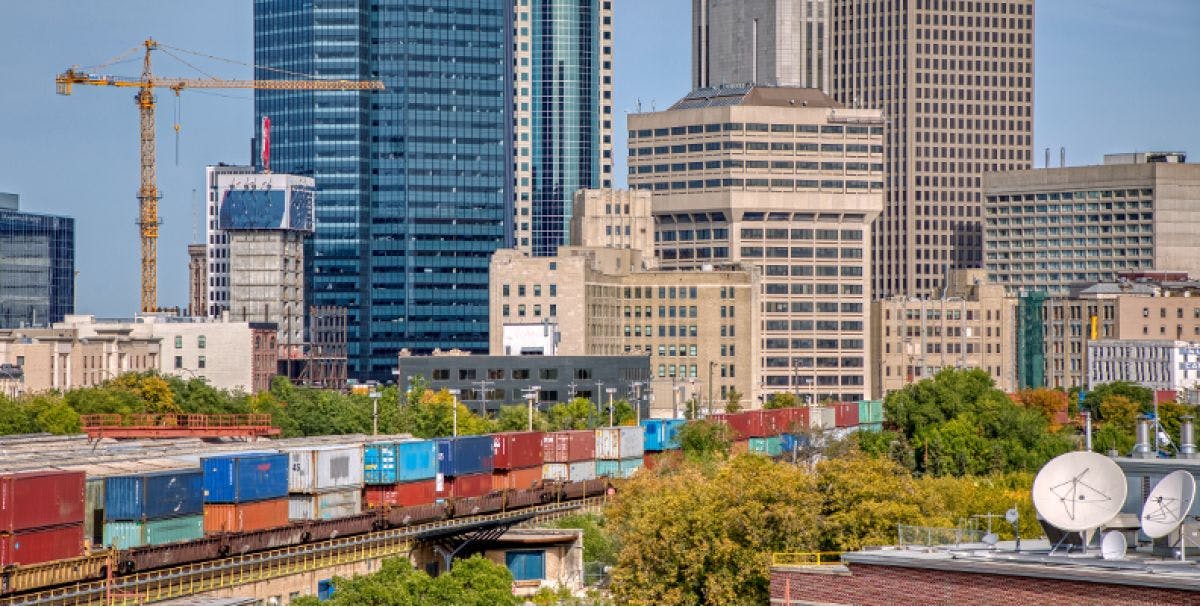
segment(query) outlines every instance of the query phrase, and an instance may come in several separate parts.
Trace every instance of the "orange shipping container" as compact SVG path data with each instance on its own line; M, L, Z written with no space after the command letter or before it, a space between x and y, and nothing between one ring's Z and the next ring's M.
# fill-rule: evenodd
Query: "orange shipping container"
M288 497L278 499L232 504L204 504L204 530L205 534L243 532L260 530L289 525Z
M499 472L494 473L492 477L492 490L497 491L508 489L522 490L532 488L542 481L542 466L522 468L507 471L503 473Z

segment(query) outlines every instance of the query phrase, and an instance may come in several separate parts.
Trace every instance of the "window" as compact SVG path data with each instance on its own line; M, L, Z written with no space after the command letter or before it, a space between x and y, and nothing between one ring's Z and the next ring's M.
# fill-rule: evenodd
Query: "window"
M590 369L584 368L578 368L575 370L574 377L576 379L582 379L587 380L592 378L592 375Z
M558 370L551 368L549 369L539 369L539 379L544 380L557 380L558 376Z
M183 338L181 335L177 335L176 337L175 335L175 348L180 350L183 346Z
M197 337L198 348L202 349L206 348L206 338L203 334Z
M206 368L206 357L202 355L198 357L197 366L200 370Z
M434 369L431 374L433 380L448 381L450 376L450 373L448 369Z
M506 565L513 577L514 581L542 580L545 576L545 559L544 550L512 550L505 553Z
M174 369L183 369L183 356L175 356L174 361Z
M530 375L529 369L513 369L511 373L512 379L517 380L529 379Z
M476 369L459 369L459 380L476 380Z

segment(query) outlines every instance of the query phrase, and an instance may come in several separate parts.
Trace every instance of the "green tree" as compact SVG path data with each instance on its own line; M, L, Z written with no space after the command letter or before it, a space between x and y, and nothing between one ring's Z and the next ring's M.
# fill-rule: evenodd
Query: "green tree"
M333 581L334 593L328 601L320 602L306 596L303 602L292 604L325 605L517 605L517 600L511 591L512 577L505 567L477 555L467 559L455 561L450 571L436 578L414 568L408 559L401 557L385 559L379 571L371 574L349 578L335 577Z
M679 431L678 437L682 453L687 458L694 461L710 461L718 458L723 459L729 457L733 441L733 435L728 425L704 420L692 420L683 425Z
M769 396L763 406L764 409L794 408L798 406L798 401L795 395L791 393L774 393Z
M512 591L513 577L506 567L478 555L466 559L455 561L450 571L433 579L430 594L419 604L432 605L517 605L518 601Z
M175 396L170 383L156 372L146 372L144 373L126 373L104 383L103 386L126 392L136 397L142 407L142 413L180 413L184 411L176 401Z
M598 418L595 407L589 399L577 397L565 403L556 403L549 408L547 415L550 430L554 431L567 430L579 430L597 427Z
M525 431L529 429L529 412L528 405L522 404L501 406L496 419L498 431ZM533 431L545 431L550 427L546 414L535 408L533 412Z
M1098 420L1104 420L1101 408L1104 401L1112 397L1118 396L1123 397L1141 408L1152 407L1154 395L1152 390L1133 382L1123 381L1116 381L1097 385L1084 396L1083 406L1092 411Z
M907 471L898 464L889 460L874 458L860 454L824 460L817 465L816 489L822 501L820 524L820 550L856 550L866 545L895 544L897 524L928 524L931 514L926 494ZM934 523L945 523L943 519Z
M734 388L730 388L727 394L727 398L725 408L725 413L738 413L742 408L741 400L743 395Z
M617 548L611 532L606 527L606 521L603 517L591 514L579 514L562 517L555 522L556 527L562 529L581 529L584 533L583 539L584 559L586 563L602 563L610 566L616 562Z

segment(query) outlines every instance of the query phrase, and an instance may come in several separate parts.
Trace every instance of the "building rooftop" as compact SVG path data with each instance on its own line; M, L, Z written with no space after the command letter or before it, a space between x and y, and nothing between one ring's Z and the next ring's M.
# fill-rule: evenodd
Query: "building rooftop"
M747 106L801 107L828 108L840 108L844 106L818 89L794 87L778 87L751 85L734 85L711 88L702 88L693 90L672 106L670 110L742 105Z

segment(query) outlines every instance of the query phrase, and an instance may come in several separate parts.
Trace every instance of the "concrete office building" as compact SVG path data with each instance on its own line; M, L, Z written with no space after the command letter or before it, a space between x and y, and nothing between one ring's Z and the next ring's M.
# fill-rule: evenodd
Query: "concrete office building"
M692 0L692 48L693 76L693 89L746 84L816 88L828 92L830 83L829 54L830 45L829 6L834 0Z
M67 325L51 328L29 328L0 330L0 365L10 365L20 370L22 375L19 392L28 393L96 386L123 373L161 370L161 338L144 335L135 335L126 327L115 327L110 330L83 332Z
M612 0L512 0L512 107L513 195L513 242L518 249L537 255L553 255L560 245L569 244L569 230L574 192L586 188L610 188L612 184L612 131L613 51Z
M879 108L887 121L887 203L876 225L873 252L875 272L874 297L879 300L899 295L938 297L950 269L983 267L983 174L1032 168L1033 36L1034 0L855 0L832 1L832 95L849 107Z
M498 251L492 261L491 353L497 355L552 353L558 355L648 355L656 410L661 412L695 396L706 406L711 398L714 408L719 410L732 389L743 395L743 406L755 402L756 388L757 300L761 281L753 267L715 266L693 271L644 270L639 253L628 249L562 247L556 257L532 257L518 251Z
M304 342L304 241L313 234L315 226L314 180L310 177L273 173L253 173L246 167L213 166L207 168L208 187L207 210L209 304L209 317L219 318L227 313L231 320L274 324L279 326L279 344L298 346Z
M881 208L884 188L883 123L879 110L848 109L817 90L773 87L726 87L696 90L665 111L629 116L629 180L631 188L652 191L659 262L664 269L699 269L712 264L757 266L763 283L758 307L759 335L756 383L766 392L794 392L814 403L826 399L857 401L873 392L867 361L873 359L870 343L871 225Z
M1151 162L1124 162L1139 157L1132 154L1106 157L1106 165L1026 170L984 175L986 198L985 264L990 281L1003 285L1010 293L1041 291L1053 296L1066 296L1072 283L1115 281L1122 272L1177 271L1200 277L1200 248L1196 236L1200 231L1200 165L1166 161L1180 156L1144 154L1140 157Z
M990 374L999 389L1009 392L1018 390L1016 363L1016 298L1006 296L1004 288L986 283L983 270L954 270L944 297L930 300L895 297L873 303L873 348L876 354L873 364L875 393L871 398L880 398L911 383L930 378L943 368L981 368Z
M18 194L0 193L0 328L31 326L46 326L73 312L75 279L74 264L74 218L20 211Z
M651 197L648 191L602 189L598 190L580 190L575 193L570 227L571 241L575 246L629 249L640 252L645 263L652 266L654 261L653 222L651 211Z
M1195 391L1200 385L1200 342L1168 340L1105 340L1088 343L1088 377L1087 386L1089 390L1099 384L1121 381L1133 382L1156 391L1171 391L1181 394Z

